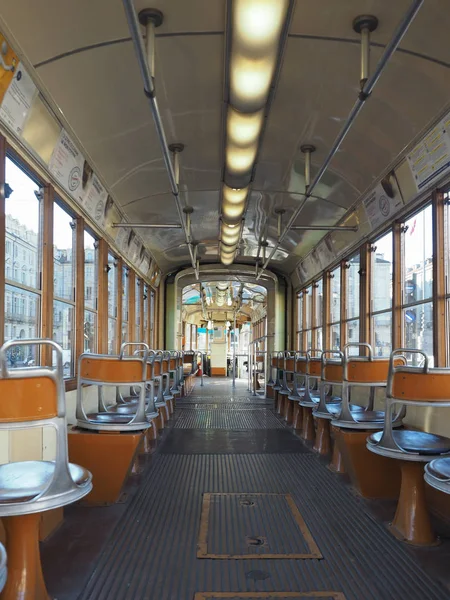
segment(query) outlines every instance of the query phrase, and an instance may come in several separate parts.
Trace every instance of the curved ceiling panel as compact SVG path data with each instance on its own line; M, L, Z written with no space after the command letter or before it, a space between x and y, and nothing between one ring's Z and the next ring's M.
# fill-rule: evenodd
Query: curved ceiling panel
M45 92L54 99L130 221L157 223L179 222L150 111L142 89L142 83L121 0L80 0L76 2L18 0L3 3L1 17L36 70ZM304 157L299 147L310 142L318 148L312 156L313 177L333 143L359 92L360 41L351 24L356 15L366 13L377 15L380 27L372 34L372 70L412 0L349 0L345 2L297 0L277 87L267 122L248 205L239 260L253 264L260 236L266 236L270 248L277 239L277 208L285 209L284 224L302 200L304 188ZM202 260L216 261L219 231L218 217L222 174L225 23L226 0L171 0L154 0L150 4L164 12L164 23L156 32L156 91L168 142L183 142L186 148L180 156L180 196L182 203L193 207L192 232ZM299 215L297 225L336 224L361 195L411 141L442 110L450 95L448 36L450 17L447 0L426 0L367 103L314 193L321 198L310 198ZM172 270L190 262L182 230L139 230L163 270ZM274 265L288 273L324 234L320 232L291 231L274 257ZM142 0L136 0L137 10L149 6Z

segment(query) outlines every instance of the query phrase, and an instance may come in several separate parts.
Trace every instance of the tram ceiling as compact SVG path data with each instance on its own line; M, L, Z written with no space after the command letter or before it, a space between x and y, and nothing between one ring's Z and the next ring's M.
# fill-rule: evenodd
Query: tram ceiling
M62 3L57 0L4 2L1 11L2 24L34 68L44 92L57 104L131 222L179 223L179 216L170 189L153 121L145 98L121 0L80 0L75 3ZM267 239L267 256L278 240L278 209L284 209L283 224L287 223L300 203L304 189L304 154L300 151L301 144L315 144L310 175L314 178L348 114L359 91L360 41L351 24L355 16L366 13L377 15L380 24L372 35L371 72L400 21L412 3L408 0L387 3L383 0L349 0L345 2L296 0L274 99L269 111L246 213L238 262L254 264L259 240ZM151 1L136 0L136 10L153 7L164 11L164 22L156 32L155 84L168 142L183 142L186 148L180 155L180 197L192 208L192 236L202 262L218 261L219 214L224 158L222 154L225 32L226 1L195 0ZM450 92L447 38L450 22L447 0L427 0L385 70L374 91L316 189L299 214L295 225L335 225L370 185L396 158L402 150L447 104ZM182 229L140 229L140 233L154 254L163 272L191 263ZM287 273L327 233L322 231L290 231L273 257L272 264Z

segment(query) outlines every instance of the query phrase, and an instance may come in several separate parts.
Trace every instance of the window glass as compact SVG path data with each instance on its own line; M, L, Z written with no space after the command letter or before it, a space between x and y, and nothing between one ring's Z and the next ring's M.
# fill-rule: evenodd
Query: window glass
M96 310L97 306L97 254L96 249L97 243L93 236L85 230L84 235L84 270L85 292L85 308Z
M54 271L53 275L54 281L54 296L59 299L73 301L74 299L74 260L75 256L74 247L74 235L75 223L72 216L56 203L54 203L53 228L53 255Z
M420 349L426 352L431 359L433 356L433 302L426 303L403 309L404 335L404 347ZM419 355L410 355L408 362L414 365L420 364L421 359ZM430 362L432 367L433 361Z
M359 338L359 329L360 323L359 319L355 319L347 322L346 325L346 335L347 343L359 343L360 339ZM359 354L359 349L354 349L357 351L352 354Z
M405 224L405 231L403 235L403 242L404 246L403 257L403 274L404 278L403 293L403 305L427 299L432 297L433 271L433 238L432 209L430 205L409 219Z
M156 318L155 309L155 292L152 290L150 294L150 346L155 349L156 345L156 341L155 330L156 332L155 323Z
M116 327L116 323L117 323L116 319L108 318L108 354L116 354L117 352L116 348L117 344Z
M339 266L330 273L330 322L340 322L340 276L341 275Z
M122 269L122 334L121 339L122 343L128 341L128 314L129 292L129 286L128 267L123 266Z
M6 236L5 259L5 276L7 280L25 285L30 288L39 289L40 285L40 254L39 250L40 228L40 187L25 172L6 157L6 180L10 190L9 197L5 198Z
M300 292L297 296L297 331L301 331L303 327L303 293Z
M316 283L315 292L315 321L314 325L317 327L322 325L323 313L323 280L321 279Z
M371 311L374 312L392 308L392 285L393 263L393 234L390 232L374 242L373 246L374 248L372 255L372 288Z
M322 327L321 327L316 330L316 340L315 345L316 349L323 350L323 331Z
M39 322L40 306L40 296L38 294L9 285L5 285L5 341L16 339L35 338L40 336ZM9 366L15 366L20 367L36 365L36 348L27 346L14 348L8 359Z
M118 271L116 258L112 254L108 254L108 354L117 354L117 334L116 330L117 318L117 301L118 287L117 283Z
M336 325L331 325L330 329L331 349L335 350L339 350L340 348L340 325L338 324L334 324Z
M73 334L74 314L74 308L71 304L55 300L53 307L53 339L63 348L63 357L64 377L71 377L74 375L73 360L73 346L74 338Z
M117 261L113 255L109 254L108 257L108 313L109 317L117 318Z
M93 312L85 309L84 316L84 352L88 352L95 353L97 348L96 335L96 319L97 315Z
M298 332L297 335L297 348L298 350L302 349L303 343L303 334L302 332Z
M381 313L373 316L372 321L373 343L375 356L382 357L389 357L392 350L392 311Z
M306 306L305 323L304 328L307 329L311 328L312 324L312 286L309 286L309 287L305 289L304 300L305 304L306 302Z
M135 341L141 341L141 291L142 293L141 280L137 276L135 279Z
M306 330L306 338L307 346L307 350L312 348L312 330L308 330L307 332Z
M358 253L350 258L347 262L345 271L346 277L346 297L345 301L346 315L346 319L351 319L359 316L360 286L360 277L359 273L360 267L360 254Z
M149 304L149 292L148 287L144 283L143 300L143 306L144 328L144 342L149 343L149 310L148 312Z
M185 326L185 348L186 350L190 350L191 348L191 325L188 323L186 323Z

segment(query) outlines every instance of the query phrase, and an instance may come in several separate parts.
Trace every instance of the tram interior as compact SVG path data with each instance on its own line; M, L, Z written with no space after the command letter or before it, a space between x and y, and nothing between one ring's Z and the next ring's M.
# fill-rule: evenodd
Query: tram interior
M0 600L216 600L221 599L450 600L450 60L448 45L450 10L447 0L154 0L0 1Z

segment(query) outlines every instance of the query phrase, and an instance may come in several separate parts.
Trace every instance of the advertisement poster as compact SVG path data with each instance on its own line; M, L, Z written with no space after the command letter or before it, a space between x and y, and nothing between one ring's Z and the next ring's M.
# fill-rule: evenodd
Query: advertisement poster
M435 179L443 174L450 169L450 114L444 117L414 149L407 157L408 163L418 191L426 187Z
M376 187L363 201L364 208L372 230L376 229L398 211L403 204L403 200L394 171L391 171Z
M130 234L130 229L127 227L119 227L121 228L117 228L118 234L117 232L116 241L117 246L120 251L124 251L127 250L128 246L128 242Z
M88 214L101 229L105 229L106 219L106 208L108 196L107 192L95 174L94 173L86 191L83 201L84 208Z
M134 232L131 232L128 249L127 256L132 263L136 264L139 258L142 247L141 243Z
M28 73L20 63L15 69L13 78L3 98L0 108L0 117L12 130L20 135L23 131L32 103L37 94L37 89Z
M49 163L49 169L58 182L75 200L81 204L93 176L92 170L66 131L63 128Z

